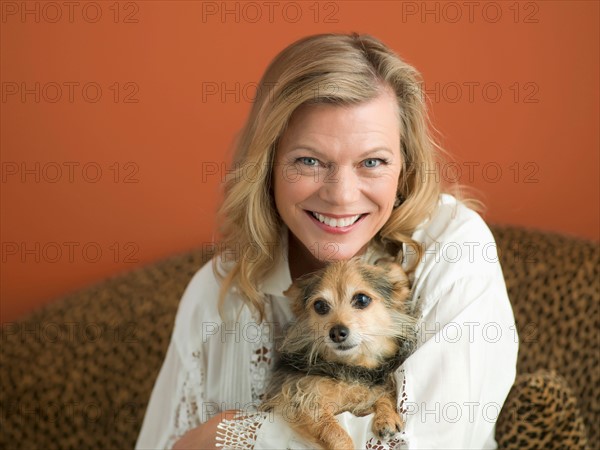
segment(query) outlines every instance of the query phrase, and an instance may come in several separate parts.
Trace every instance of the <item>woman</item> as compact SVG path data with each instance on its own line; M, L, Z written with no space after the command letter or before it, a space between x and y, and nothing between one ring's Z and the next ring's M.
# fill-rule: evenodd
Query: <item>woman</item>
M401 436L391 442L377 443L370 429L371 416L355 417L345 412L337 417L361 448L495 448L494 429L496 418L514 380L518 343L512 314L492 234L479 216L456 198L443 192L437 167L440 149L431 136L418 72L371 36L327 34L303 38L283 50L268 67L260 83L251 114L237 145L233 171L225 187L220 253L194 276L182 298L166 358L154 388L138 441L137 448L214 448L216 444L231 448L307 448L281 418L253 413L269 378L276 352L273 345L293 317L284 293L293 280L332 261L359 256L371 262L386 254L398 255L412 279L412 299L421 306L421 317L418 347L397 372L399 407L407 423Z

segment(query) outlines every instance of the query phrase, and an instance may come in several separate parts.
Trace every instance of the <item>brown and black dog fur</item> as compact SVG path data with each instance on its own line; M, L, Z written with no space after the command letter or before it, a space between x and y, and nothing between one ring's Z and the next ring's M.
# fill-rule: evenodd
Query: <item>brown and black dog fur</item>
M334 416L346 410L360 417L374 412L373 433L381 439L389 439L402 429L403 421L397 411L397 399L394 372L412 352L416 343L415 318L408 305L410 290L408 278L399 264L390 260L380 261L374 266L354 257L350 260L331 263L323 270L298 279L285 293L291 300L296 320L288 330L279 350L280 356L270 384L267 388L261 410L279 413L288 420L292 428L313 443L328 449L352 449L357 448L348 433L338 424Z

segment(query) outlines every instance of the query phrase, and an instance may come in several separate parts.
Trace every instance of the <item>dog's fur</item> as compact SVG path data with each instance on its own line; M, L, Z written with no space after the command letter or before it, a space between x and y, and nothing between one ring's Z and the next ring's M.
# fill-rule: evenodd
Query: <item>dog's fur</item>
M397 411L396 389L394 372L412 352L416 341L415 320L407 304L410 291L408 278L400 266L389 259L370 266L356 257L348 261L333 262L321 271L299 279L284 293L292 300L292 307L297 319L288 330L280 348L280 356L271 382L267 389L261 411L274 411L282 415L298 433L314 443L328 449L356 449L350 437L337 422L334 416L346 410L360 417L374 411L373 433L381 439L389 439L402 429L403 422Z

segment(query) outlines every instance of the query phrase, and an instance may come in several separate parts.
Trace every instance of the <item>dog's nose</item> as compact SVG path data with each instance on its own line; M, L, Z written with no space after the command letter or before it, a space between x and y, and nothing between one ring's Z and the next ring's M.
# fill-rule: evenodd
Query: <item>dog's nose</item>
M329 335L332 341L338 343L344 342L350 333L349 329L346 327L342 325L336 325L330 329Z

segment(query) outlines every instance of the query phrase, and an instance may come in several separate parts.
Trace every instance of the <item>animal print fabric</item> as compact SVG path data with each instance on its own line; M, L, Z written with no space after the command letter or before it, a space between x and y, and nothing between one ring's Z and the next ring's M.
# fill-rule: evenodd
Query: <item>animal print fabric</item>
M497 423L497 432L499 449L508 449L533 450L541 448L557 448L575 450L588 448L586 434L582 416L578 407L578 402L572 393L564 378L551 371L539 370L532 374L524 374L518 375L502 411Z

